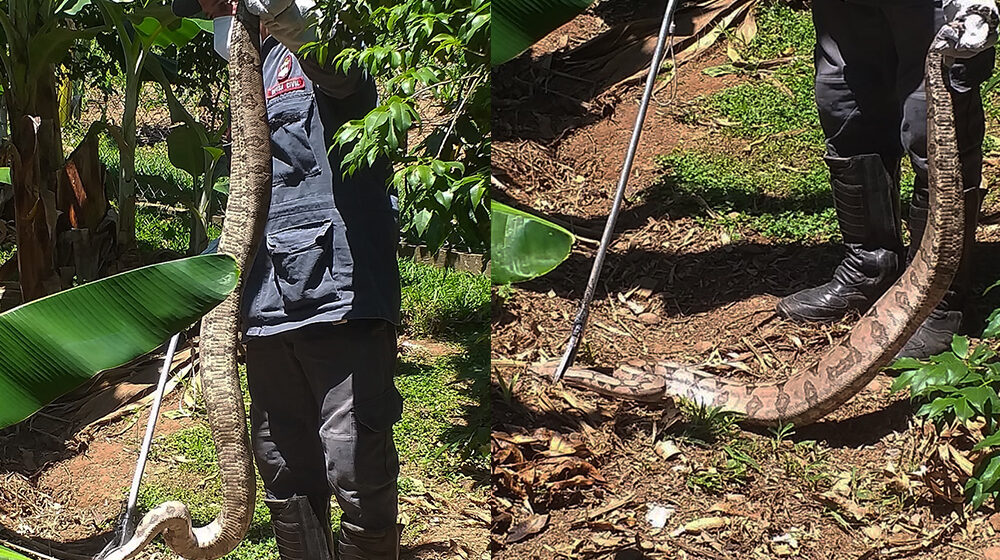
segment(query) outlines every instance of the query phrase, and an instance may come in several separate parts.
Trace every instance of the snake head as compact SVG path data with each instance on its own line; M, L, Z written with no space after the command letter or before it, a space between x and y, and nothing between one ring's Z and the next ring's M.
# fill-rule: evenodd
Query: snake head
M944 6L946 24L940 28L931 45L931 50L938 51L951 58L969 58L994 46L997 42L1000 19L996 4L993 0L953 0Z

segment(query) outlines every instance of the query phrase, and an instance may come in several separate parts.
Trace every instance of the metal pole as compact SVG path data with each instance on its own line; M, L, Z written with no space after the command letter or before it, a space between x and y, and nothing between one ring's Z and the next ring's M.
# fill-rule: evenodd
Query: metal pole
M574 361L589 314L589 306L594 296L607 250L611 240L640 138L642 128L652 95L656 76L660 66L667 37L672 31L672 16L677 0L668 0L648 76L628 149L619 180L614 200L581 304L573 324L568 344L560 363L553 376L553 382L559 381L567 369Z
M135 514L139 488L144 471L163 398L166 383L180 336L180 332L171 338L161 371L160 377L152 405L143 442L140 451L127 504L125 519L123 523L121 540L119 546L124 545L131 537L135 527L131 527Z

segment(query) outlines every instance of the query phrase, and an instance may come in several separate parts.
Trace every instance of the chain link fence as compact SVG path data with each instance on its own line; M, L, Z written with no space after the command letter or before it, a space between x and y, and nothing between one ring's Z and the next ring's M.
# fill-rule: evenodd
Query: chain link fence
M141 253L148 254L165 251L182 254L188 252L193 220L191 205L193 198L193 177L172 164L168 139L174 127L165 92L159 84L145 83L140 92L136 115L136 149L135 168L137 179L136 237ZM108 91L92 88L74 96L75 109L70 111L71 118L64 124L64 144L68 153L75 147L94 123L102 122L118 127L122 126L126 105L123 88ZM177 98L187 111L211 134L225 124L225 112L228 102L228 90L221 84L206 93L180 93ZM116 141L105 132L100 139L100 157L107 169L106 191L109 202L118 209L120 166L120 150ZM217 203L210 205L207 233L210 240L220 233L221 205Z

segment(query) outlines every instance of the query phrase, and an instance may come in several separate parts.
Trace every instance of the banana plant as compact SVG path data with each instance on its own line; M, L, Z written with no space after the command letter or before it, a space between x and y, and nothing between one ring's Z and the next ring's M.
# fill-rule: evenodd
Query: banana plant
M188 254L197 254L203 251L208 244L207 229L213 201L217 195L228 195L229 182L226 157L222 146L223 138L229 127L228 117L223 119L219 128L212 132L192 117L185 122L175 125L167 138L169 159L174 166L187 172L192 178L193 190L183 190L161 177L144 175L142 179L166 194L168 198L186 207L191 217L191 233L188 250Z
M118 193L118 244L124 251L135 245L136 191L137 181L136 170L137 124L136 117L144 73L152 75L162 86L167 95L172 118L176 120L194 120L176 99L154 49L174 46L182 48L203 31L212 29L211 22L176 17L168 6L153 0L92 0L102 13L106 23L114 29L123 52L123 68L125 76L125 104L120 132L114 136L119 145L120 155ZM80 0L88 4L91 0Z
M76 41L92 38L104 30L104 26L74 28L67 24L90 0L0 0L0 82L11 131L12 181L22 294L29 301L62 288L55 266L55 234L56 196L64 157L61 134L54 67Z
M183 330L224 299L235 287L239 270L234 258L224 254L212 254L173 261L138 269L86 284L30 302L0 315L0 429L21 422L55 399L79 386L98 372L121 365L154 349L172 334ZM100 310L99 316L94 315L95 308Z

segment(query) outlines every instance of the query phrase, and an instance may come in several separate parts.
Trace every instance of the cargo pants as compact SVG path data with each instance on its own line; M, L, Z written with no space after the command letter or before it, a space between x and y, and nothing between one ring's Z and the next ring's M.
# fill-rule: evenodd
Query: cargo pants
M399 537L396 533L398 458L391 426L400 418L402 401L393 383L397 353L395 325L387 321L358 319L338 324L318 323L270 336L247 339L247 373L251 399L251 431L256 462L269 500L285 500L297 496L307 497L316 512L328 511L331 495L335 497L343 512L341 524L361 550L371 540L371 550L381 549ZM365 558L384 560L378 553L366 553Z

